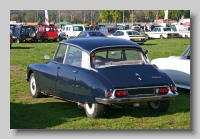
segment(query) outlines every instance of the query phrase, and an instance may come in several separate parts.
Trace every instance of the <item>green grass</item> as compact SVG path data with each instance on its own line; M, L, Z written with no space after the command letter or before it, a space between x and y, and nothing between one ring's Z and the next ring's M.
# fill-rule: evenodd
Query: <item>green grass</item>
M13 43L13 46L10 50L10 129L168 129L182 129L186 130L191 129L190 122L190 91L188 90L178 88L179 95L175 99L171 101L170 106L167 112L157 114L151 112L149 108L145 105L136 108L131 106L122 108L109 109L103 118L93 119L87 118L84 109L78 109L77 104L52 97L47 97L36 99L30 96L28 82L24 80L26 73L26 68L29 63L42 63L46 62L43 55L48 54L52 58L57 47L58 43L51 42L53 43ZM177 56L182 54L182 53L190 43L189 39L179 38L181 39L152 39L147 41L143 46L145 48L149 50L148 56L150 60L160 57L167 57L173 55Z

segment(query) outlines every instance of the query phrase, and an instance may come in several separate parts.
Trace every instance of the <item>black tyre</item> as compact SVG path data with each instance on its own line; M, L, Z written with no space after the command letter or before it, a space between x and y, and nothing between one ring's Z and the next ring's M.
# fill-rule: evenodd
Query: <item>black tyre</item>
M99 118L103 116L105 108L104 105L95 103L91 104L84 104L84 106L86 113L87 117L92 118Z
M59 41L62 41L62 39L59 35Z
M156 113L165 112L168 110L170 102L170 100L165 100L167 101L158 101L148 102L148 105L152 112Z
M34 73L32 73L29 80L30 93L33 98L37 98L42 97L43 94L39 91L36 85L36 81L34 75Z
M21 43L22 42L18 39L17 38L17 43Z
M163 35L160 35L160 39L163 39Z

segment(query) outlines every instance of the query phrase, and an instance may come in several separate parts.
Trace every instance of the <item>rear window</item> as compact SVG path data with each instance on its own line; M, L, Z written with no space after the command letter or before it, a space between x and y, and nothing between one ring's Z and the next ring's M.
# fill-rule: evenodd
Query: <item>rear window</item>
M130 31L125 32L129 35L143 35L139 33L140 32Z
M112 66L129 65L138 65L146 64L147 63L146 59L141 51L140 51L136 49L110 49L108 50L101 51L95 52L95 53L94 57L90 58L92 59L92 67L97 68L103 68Z
M171 28L163 28L163 31L171 31Z
M89 32L89 34L91 37L100 36L106 36L102 33L100 32Z
M23 27L21 27L21 32L26 32L27 31L28 32L32 31L36 31L35 27L25 26Z
M81 26L73 26L73 31L83 31L83 27Z

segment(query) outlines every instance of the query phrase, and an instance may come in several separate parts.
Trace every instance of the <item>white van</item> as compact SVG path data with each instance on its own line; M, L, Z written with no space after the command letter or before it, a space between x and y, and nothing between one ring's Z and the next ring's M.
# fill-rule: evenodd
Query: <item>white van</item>
M61 41L63 39L68 39L77 37L80 32L85 30L85 29L84 25L78 24L72 24L74 25L69 25L63 26L59 35L59 40Z

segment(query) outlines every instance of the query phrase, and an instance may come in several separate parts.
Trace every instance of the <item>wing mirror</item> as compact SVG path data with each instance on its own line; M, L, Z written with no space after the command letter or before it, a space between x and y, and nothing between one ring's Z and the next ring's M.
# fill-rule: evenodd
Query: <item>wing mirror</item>
M148 54L148 50L143 48L144 53L147 55Z
M49 60L50 58L50 56L49 55L45 55L44 58L44 59Z

